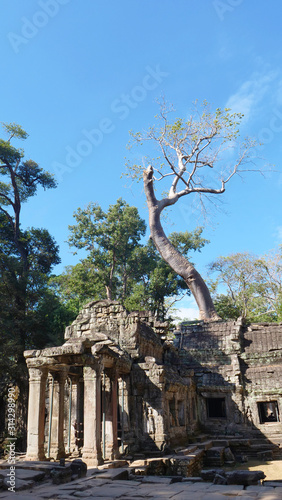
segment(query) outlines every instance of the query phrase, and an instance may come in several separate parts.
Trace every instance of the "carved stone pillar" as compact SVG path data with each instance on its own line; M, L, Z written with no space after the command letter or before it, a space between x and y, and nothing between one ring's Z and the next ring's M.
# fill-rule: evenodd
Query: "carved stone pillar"
M110 370L105 377L106 380L105 387L102 389L105 390L105 396L103 399L105 402L105 409L104 407L105 415L105 458L110 459L114 459L118 457L118 444L117 421L117 407L118 403L117 390L117 376L115 370Z
M113 438L112 447L112 457L113 459L118 458L119 454L118 445L118 380L116 372L114 372L114 374L112 382L112 434Z
M39 368L29 367L29 392L28 413L27 436L27 449L26 460L45 460L44 446L45 402L45 391L47 375L47 367Z
M94 366L87 366L83 368L84 390L84 444L82 452L82 458L86 461L88 465L92 465L96 466L102 463L101 442L101 369L99 365Z
M50 457L53 457L55 459L59 459L65 456L64 433L64 391L67 374L67 371L64 369L50 375L50 379L54 376L53 392L53 398L52 419L51 428L50 451ZM50 385L50 391L52 391L52 382ZM50 392L50 400L51 402L52 395Z
M80 436L79 432L80 430L79 426L80 422L79 413L80 386L78 377L73 377L72 380L70 397L69 402L71 404L70 419L70 447L69 452L74 456L79 456L79 440Z

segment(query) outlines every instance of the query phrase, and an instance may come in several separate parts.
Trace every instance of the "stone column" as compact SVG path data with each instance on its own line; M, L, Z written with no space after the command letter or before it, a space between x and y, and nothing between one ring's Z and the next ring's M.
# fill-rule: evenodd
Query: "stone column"
M57 460L65 456L64 433L64 391L67 374L67 370L63 369L58 372L54 372L50 377L50 383L53 375L54 379L53 398L52 420L51 431L50 452L50 456ZM52 384L50 384L50 392L52 389ZM50 402L51 400L51 392L50 393Z
M117 391L117 375L115 370L111 370L106 376L105 390L106 392L104 400L106 404L105 411L105 440L106 438L105 447L105 458L112 460L118 457L118 446L117 423L117 406L118 402Z
M86 461L88 465L92 465L96 466L102 463L101 442L101 369L99 365L94 366L87 366L83 368L84 388L84 444L82 452L82 458Z
M118 381L117 374L115 371L114 374L112 382L112 434L113 438L112 447L112 455L113 459L118 458L119 454L118 445Z
M129 393L130 381L128 375L123 374L118 381L119 393L118 397L119 401L120 423L120 452L123 454L128 443L136 441L136 437L134 440L132 430L130 433L129 416L130 411L129 406ZM135 408L132 408L132 412L133 416L136 412L136 421L137 423L137 412L134 411ZM138 427L136 422L136 433L138 432ZM125 446L125 440L127 444Z
M79 450L77 436L78 436L80 419L79 421L79 400L80 394L79 385L79 381L78 377L72 377L72 386L70 399L71 405L71 419L70 426L71 424L70 435L70 452L72 456L79 456ZM69 433L69 428L68 431Z
M45 367L38 368L34 367L29 367L29 392L28 413L27 436L27 449L26 460L45 460L44 446L45 402L45 393L47 374L47 368Z

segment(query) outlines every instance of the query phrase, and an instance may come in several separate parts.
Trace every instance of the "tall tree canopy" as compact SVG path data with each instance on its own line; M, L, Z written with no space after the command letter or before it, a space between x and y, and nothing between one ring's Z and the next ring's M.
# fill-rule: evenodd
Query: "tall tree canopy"
M122 298L126 296L127 283L131 273L133 272L131 258L133 250L138 246L141 237L145 235L146 227L145 222L141 219L136 208L128 205L122 199L118 199L116 204L110 206L108 212L104 212L99 205L90 203L85 210L78 209L74 216L76 220L77 224L69 227L71 234L69 240L70 245L80 249L86 249L90 260L95 264L95 271L94 278L97 284L105 287L106 293L108 299L113 299L118 287L122 288Z
M282 253L280 247L277 251L273 251L261 257L256 256L247 252L234 254L224 257L220 257L209 266L210 272L214 274L216 278L212 285L213 290L215 307L221 315L223 319L229 319L241 316L248 321L281 321L282 317Z
M128 165L128 175L135 179L140 179L142 175L149 213L149 222L152 240L162 257L175 272L183 278L194 296L199 308L200 319L213 320L218 318L210 293L203 279L189 260L183 256L169 240L164 231L161 222L161 215L164 209L175 204L182 197L193 194L198 195L202 204L207 196L224 194L227 184L235 174L242 172L241 166L250 159L251 151L256 143L249 138L240 143L238 128L242 115L238 114L231 114L229 109L210 111L208 104L204 103L201 110L197 109L185 120L180 118L170 122L168 118L170 110L166 105L162 105L159 118L160 124L152 127L146 132L132 133L133 143L141 145L148 141L152 142L159 152L155 160L147 156L145 160L148 165L146 169L137 164ZM164 183L166 193L159 200L156 196L155 185L159 181ZM231 154L225 153L228 148Z
M48 342L48 327L42 317L42 307L45 293L47 289L47 280L53 265L59 263L58 248L54 240L47 230L34 228L23 229L20 220L22 204L28 201L30 197L35 195L39 187L46 189L57 186L52 175L44 170L32 160L24 160L24 150L11 144L27 139L28 135L18 124L3 124L7 139L0 139L0 266L0 296L1 316L0 325L2 348L1 367L3 373L10 374L18 380L26 373L23 352L26 348L40 347Z
M86 251L86 256L75 266L68 267L62 275L53 279L53 285L57 290L58 296L66 303L78 309L89 300L106 298L118 300L130 310L139 309L151 310L158 318L164 318L167 314L169 307L165 300L170 296L174 301L186 288L185 283L161 258L151 241L144 245L140 240L145 234L146 226L145 221L141 219L136 208L128 205L125 201L119 198L115 204L110 206L106 213L99 205L91 203L83 210L79 208L74 215L77 224L70 226L69 242L72 247ZM201 235L203 230L199 228L192 233L172 233L169 237L183 255L189 255L191 250L200 250L207 241Z

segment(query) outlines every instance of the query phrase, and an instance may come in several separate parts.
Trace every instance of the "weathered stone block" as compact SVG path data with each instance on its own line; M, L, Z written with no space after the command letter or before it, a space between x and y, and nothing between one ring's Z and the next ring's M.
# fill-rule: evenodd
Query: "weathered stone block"
M246 486L259 484L261 480L262 480L266 477L263 471L254 471L236 470L238 471L234 471L226 472L225 475L227 479L227 484L237 484Z
M224 476L225 473L223 469L210 469L208 470L202 470L200 475L204 481L213 482L216 475Z
M70 466L66 466L68 467L58 467L52 470L50 475L54 484L63 484L68 482L71 481L72 471Z
M79 478L82 477L86 476L87 472L87 464L80 459L76 459L71 462L71 469L72 475L77 475Z

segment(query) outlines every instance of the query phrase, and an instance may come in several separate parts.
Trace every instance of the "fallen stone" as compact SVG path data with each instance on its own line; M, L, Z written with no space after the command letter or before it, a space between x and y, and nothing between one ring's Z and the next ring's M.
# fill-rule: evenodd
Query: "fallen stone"
M225 474L224 470L222 469L211 469L207 470L202 470L201 473L201 477L204 481L213 482L214 479L216 475L224 476Z
M230 448L228 447L227 446L224 450L224 461L230 463L230 464L235 463L235 458Z
M216 474L213 481L213 484L225 485L229 484L227 483L227 479L226 477L219 474Z
M276 487L282 487L282 480L264 480L263 482L263 486Z
M234 471L226 472L225 475L227 479L227 484L235 484L247 486L252 485L256 485L260 484L260 481L266 477L263 471L252 471L236 470L238 471Z
M85 477L87 473L87 464L80 459L76 459L71 462L71 467L72 475L76 475L79 477L77 478Z
M57 484L57 485L66 483L67 482L71 481L72 472L70 466L68 467L62 467L51 470L51 474L50 474L52 478L53 484Z

